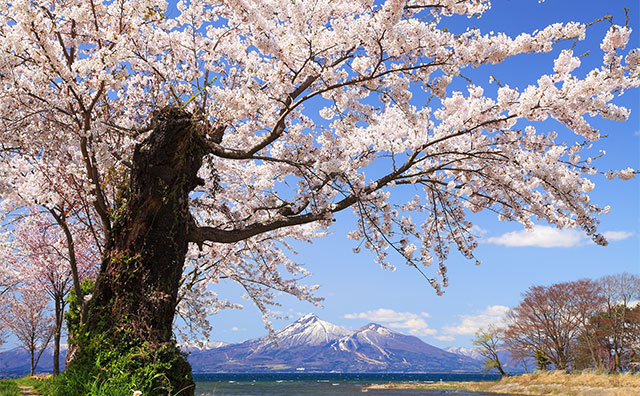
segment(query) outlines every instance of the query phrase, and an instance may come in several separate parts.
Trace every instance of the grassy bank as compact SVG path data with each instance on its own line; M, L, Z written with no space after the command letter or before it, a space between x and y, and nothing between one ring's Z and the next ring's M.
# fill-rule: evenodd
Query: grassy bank
M0 380L0 396L20 396L20 393L16 380L12 379L2 379L4 380Z
M50 387L54 380L50 377L27 377L12 379L0 379L0 396L21 396L18 386L31 386L39 393L43 395L50 395Z
M495 382L456 382L427 384L405 383L394 383L383 385L374 385L370 389L457 389L472 391L512 394L544 396L548 395L561 396L640 396L640 375L626 374L600 374L590 373L568 374L561 372L543 372L505 378Z

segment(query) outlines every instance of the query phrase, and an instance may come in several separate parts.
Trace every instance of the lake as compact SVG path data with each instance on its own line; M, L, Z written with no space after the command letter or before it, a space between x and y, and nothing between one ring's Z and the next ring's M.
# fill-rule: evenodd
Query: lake
M270 374L193 374L196 382L196 395L217 396L231 395L236 396L292 396L296 395L315 396L332 396L363 395L362 390L371 384L383 384L389 382L401 382L414 381L421 382L497 380L501 376L493 374L463 373L398 374L354 374L332 373L327 374L313 373L284 373ZM365 395L370 396L441 396L445 395L470 396L494 395L489 393L443 390L369 390Z

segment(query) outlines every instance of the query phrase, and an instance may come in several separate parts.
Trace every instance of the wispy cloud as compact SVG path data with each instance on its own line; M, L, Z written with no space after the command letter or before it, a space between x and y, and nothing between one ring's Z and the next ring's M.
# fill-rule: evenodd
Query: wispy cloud
M372 310L365 312L343 315L347 319L364 319L376 322L386 322L401 321L415 318L420 316L427 317L431 316L427 313L423 312L419 314L412 313L408 312L398 312L391 309L380 308L376 310Z
M492 324L498 326L502 325L504 323L505 315L509 310L508 306L498 305L487 306L485 310L475 315L460 315L460 323L443 327L443 332L446 335L468 335L473 334L480 328L484 328Z
M434 338L440 341L454 341L456 337L447 335L443 335L441 336L435 336Z
M382 323L388 327L406 330L411 334L417 336L433 335L437 333L436 329L431 329L424 319L430 316L427 312L416 313L404 312L398 312L391 309L380 308L380 309L357 313L347 314L343 317L347 319L362 319L374 322Z
M558 229L553 227L540 225L535 225L531 231L523 230L509 232L496 237L490 237L483 240L488 243L510 247L532 247L555 248L568 248L582 246L593 243L583 232L575 229ZM602 233L608 241L613 242L624 240L634 235L632 232L622 231L606 231Z
M601 234L609 241L612 242L624 240L629 238L633 236L634 234L633 232L621 231L606 231Z

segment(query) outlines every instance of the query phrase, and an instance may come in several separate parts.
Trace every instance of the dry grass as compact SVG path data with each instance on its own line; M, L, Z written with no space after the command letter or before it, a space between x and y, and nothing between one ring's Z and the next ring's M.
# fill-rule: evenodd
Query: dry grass
M526 395L545 396L549 395L558 396L636 396L640 395L640 375L626 374L600 374L588 372L576 374L567 374L563 372L543 372L505 378L500 381L492 382L459 382L428 384L404 383L389 384L375 387L379 388L432 389L462 389L472 391L478 391Z
M528 384L559 384L571 386L583 386L587 385L593 387L609 388L612 387L636 387L640 388L640 375L628 374L602 374L590 372L585 372L577 374L567 374L560 371L554 372L547 372L526 374L515 377L509 377L502 380L502 382L511 383L513 382L525 385Z

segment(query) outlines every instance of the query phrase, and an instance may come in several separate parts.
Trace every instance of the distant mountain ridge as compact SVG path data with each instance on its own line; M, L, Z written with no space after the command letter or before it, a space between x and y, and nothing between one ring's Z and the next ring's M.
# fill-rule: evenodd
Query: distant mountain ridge
M424 342L416 337L403 334L374 323L370 323L354 331L322 320L315 315L309 314L275 332L274 337L266 336L234 344L228 344L217 341L184 343L181 347L187 354L194 373L303 372L360 372L385 373L450 372L454 371L477 372L482 371L481 359L477 360L472 348L450 348L443 350ZM0 376L21 376L29 372L29 354L21 348L0 352ZM38 365L37 372L51 373L53 367L52 349L50 346L43 354ZM66 350L62 350L60 360L63 368Z
M267 336L203 351L192 350L188 358L195 373L226 372L285 372L298 371L321 372L433 372L466 371L482 371L481 363L469 357L448 352L425 343L416 337L402 334L374 323L368 324L352 332L342 327L323 321L313 314L308 314L291 324L275 332L273 339Z
M5 376L16 377L23 376L29 373L30 369L30 353L23 349L18 347L6 351L0 352L0 376ZM36 369L36 373L51 373L53 370L53 346L49 345L42 354L38 362ZM60 356L59 357L60 367L64 367L65 358L67 350L64 346L61 346Z
M480 354L478 348L456 347L451 347L445 348L445 351L452 353L453 353L470 357L476 360L482 361L486 359Z
M498 357L504 370L509 373L517 373L530 371L532 367L535 367L535 362L530 359L525 360L519 359L514 359L509 351L505 349L498 349ZM446 351L469 357L479 361L480 363L487 359L479 353L479 348L450 347L445 349Z
M181 350L187 352L195 350L204 350L222 347L230 344L225 342L219 341L214 341L204 340L202 341L190 341L178 344Z

